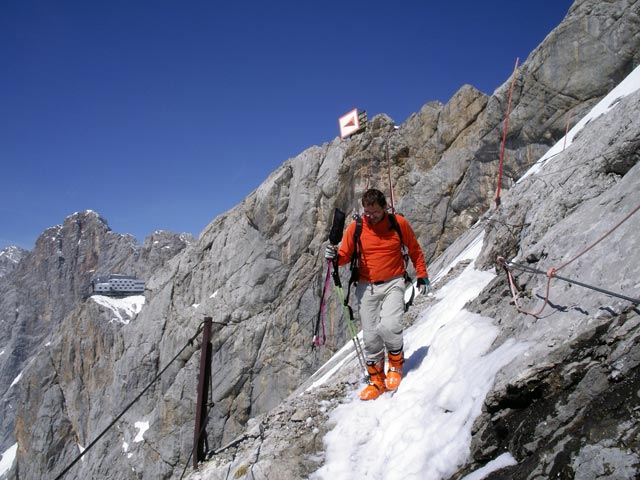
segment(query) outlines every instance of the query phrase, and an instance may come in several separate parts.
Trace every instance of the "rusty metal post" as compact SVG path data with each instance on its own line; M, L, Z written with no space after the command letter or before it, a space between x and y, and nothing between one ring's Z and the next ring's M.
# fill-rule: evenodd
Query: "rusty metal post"
M205 445L207 443L206 436L206 432L207 406L206 397L210 387L209 383L211 374L212 346L210 339L211 335L212 321L212 317L205 317L204 322L202 345L200 363L200 369L198 389L197 405L194 436L194 445L193 466L196 470L199 461L204 460L206 456Z

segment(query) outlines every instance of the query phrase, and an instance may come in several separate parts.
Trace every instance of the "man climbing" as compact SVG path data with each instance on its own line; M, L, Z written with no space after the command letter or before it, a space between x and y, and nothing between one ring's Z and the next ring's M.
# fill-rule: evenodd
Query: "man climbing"
M410 225L404 217L386 213L387 204L384 194L376 189L368 189L363 196L364 220L359 228L354 220L346 229L340 248L328 244L324 256L331 261L338 255L338 264L343 265L351 261L355 251L358 275L355 293L359 315L362 324L365 356L370 381L360 394L361 400L374 400L387 390L397 390L402 378L402 368L404 363L402 317L404 310L404 298L406 266L403 251L404 244L418 276L417 284L419 292L425 294L430 283L422 250ZM385 350L388 356L389 369L385 376Z

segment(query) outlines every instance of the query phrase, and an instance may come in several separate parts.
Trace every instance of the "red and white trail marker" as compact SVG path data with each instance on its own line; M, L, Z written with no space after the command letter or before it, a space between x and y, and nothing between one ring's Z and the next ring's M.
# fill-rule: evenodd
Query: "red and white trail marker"
M346 114L339 118L340 136L343 139L348 136L356 132L360 129L360 125L358 116L358 112L357 108L355 108Z

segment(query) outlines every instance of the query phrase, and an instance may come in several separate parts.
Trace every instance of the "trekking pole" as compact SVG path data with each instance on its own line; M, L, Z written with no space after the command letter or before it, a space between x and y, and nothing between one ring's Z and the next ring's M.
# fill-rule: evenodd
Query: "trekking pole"
M328 260L324 286L320 300L320 304L313 335L312 349L318 346L324 345L326 341L326 334L325 330L324 317L326 298L326 294L328 289L331 273L331 262ZM334 214L330 231L329 238L330 243L334 246L341 242L345 221L345 216L343 212L336 207ZM322 331L322 342L320 342L319 335L320 328Z
M328 288L330 278L331 270L331 266L328 262L324 285L320 302L319 312L318 313L314 330L312 349L317 346L321 346L325 344L326 340L326 335L324 321L324 315L325 307L326 295ZM319 331L321 327L322 331L322 340L320 343L319 335Z
M338 271L337 258L334 258L333 263L333 276L334 282L340 303L343 305L343 311L356 354L363 376L365 382L369 382L369 376L366 367L366 363L364 353L362 347L354 321L353 311L344 297L344 293Z

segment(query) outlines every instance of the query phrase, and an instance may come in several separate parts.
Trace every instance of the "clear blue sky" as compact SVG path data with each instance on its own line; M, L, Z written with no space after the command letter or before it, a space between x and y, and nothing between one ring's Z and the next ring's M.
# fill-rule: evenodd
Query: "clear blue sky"
M30 250L41 233L74 212L92 209L101 214L116 233L131 233L140 241L158 228L198 235L212 219L240 202L286 159L338 137L338 118L356 106L372 116L385 112L399 125L430 100L445 102L466 82L489 94L509 78L517 56L521 63L567 13L571 0L509 1L316 1L131 1L9 0L0 3L0 171L0 249L13 244Z

